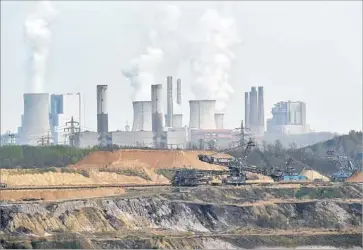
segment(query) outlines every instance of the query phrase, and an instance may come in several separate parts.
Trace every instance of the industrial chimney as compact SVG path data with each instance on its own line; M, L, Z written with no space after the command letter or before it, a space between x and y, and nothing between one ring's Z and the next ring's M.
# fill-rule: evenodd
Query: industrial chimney
M250 120L249 122L250 114L250 106L249 93L247 92L245 92L245 126L248 128L250 128Z
M159 85L151 85L151 89L152 117L152 132L153 130L155 140L154 143L156 147L159 147L161 139L161 135L163 128L163 124L162 106L161 102L162 94L162 84L157 84Z
M172 127L173 125L173 93L172 80L172 76L168 76L167 79L167 114L166 127Z
M213 116L215 116L215 119L216 129L223 129L224 115L223 113L217 113Z
M24 99L24 113L23 118L21 140L22 144L37 146L39 138L46 136L50 133L49 104L49 93L27 93L23 95Z
M152 131L152 102L150 101L134 101L133 104L134 117L132 131Z
M97 132L100 133L107 133L108 131L108 122L107 103L107 90L108 86L106 85L97 85Z
M177 79L177 104L180 105L181 105L181 79Z
M214 129L216 128L215 117L214 118L215 110L215 105L216 101L214 100L191 100L190 102L189 100L190 110L190 117L189 126L190 128L205 129Z
M263 88L264 87L260 86L258 88L258 119L259 133L263 134L265 129L264 118L264 101Z
M251 132L256 132L256 127L258 127L258 113L257 104L258 106L257 99L257 94L256 87L251 87L250 96L250 103L249 120L250 128Z

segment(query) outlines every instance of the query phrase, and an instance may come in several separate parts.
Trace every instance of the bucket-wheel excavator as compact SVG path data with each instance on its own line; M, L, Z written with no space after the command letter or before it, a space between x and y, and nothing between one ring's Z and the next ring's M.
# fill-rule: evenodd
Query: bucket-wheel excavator
M338 167L339 167L339 171L334 173L330 176L331 180L335 182L341 182L345 181L358 171L358 169L356 168L351 160L349 160L348 156L340 155L335 152L336 151L330 150L328 150L326 158L327 158L335 162Z
M215 157L213 156L219 154L222 152L217 152L213 154L209 155L198 155L199 160L205 162L226 167L226 170L218 171L210 170L180 169L176 170L175 174L172 179L172 184L176 186L194 186L204 184L219 185L217 184L234 185L240 185L245 184L246 178L245 171L250 171L261 172L253 167L248 167L246 163L246 159L248 154L255 145L253 141L249 140L245 149L242 157L234 158L225 158ZM242 146L238 146L227 151L231 151Z

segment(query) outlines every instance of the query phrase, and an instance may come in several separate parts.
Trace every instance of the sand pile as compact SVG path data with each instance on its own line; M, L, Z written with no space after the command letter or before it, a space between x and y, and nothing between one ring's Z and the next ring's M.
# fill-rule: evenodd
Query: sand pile
M125 193L124 189L120 188L100 188L98 189L90 189L74 190L76 189L68 190L18 190L14 191L6 190L1 191L1 195L0 200L13 201L17 201L25 199L41 199L50 201L51 200L67 199L88 198L92 198L110 196L119 195Z
M198 154L211 154L214 152L206 151L192 151L170 150L120 150L113 152L98 152L92 153L74 165L69 167L76 168L82 168L86 169L95 168L106 168L104 167L113 168L136 169L144 168L142 169L162 169L190 167L198 169L213 170L221 170L225 169L224 167L203 162L198 159ZM232 157L226 154L213 155L216 157Z
M357 172L354 174L349 178L348 179L347 181L350 182L363 182L363 173L361 172Z
M313 170L306 170L302 171L300 175L305 176L309 179L307 180L313 181L315 179L322 179L324 181L329 181L331 180L327 177L322 175L318 172Z
M1 169L1 181L11 186L27 186L31 185L38 186L44 186L53 185L57 186L62 185L81 185L104 184L140 184L163 183L169 183L167 179L163 176L157 175L155 172L151 173L147 172L151 180L149 181L137 176L129 176L113 173L104 172L100 172L97 170L93 170L89 171L89 177L86 177L80 174L76 173L58 173L51 172L32 174L25 174L17 173L16 170L5 170Z
M22 174L20 171L19 173L15 170L1 170L1 181L11 186L38 185L40 186L45 185L85 185L93 183L92 179L86 177L80 174L72 173L59 173L51 172L31 174Z
M250 180L246 182L249 183L249 181L253 181L258 180L260 182L273 182L272 178L271 177L260 174L247 172L247 180Z

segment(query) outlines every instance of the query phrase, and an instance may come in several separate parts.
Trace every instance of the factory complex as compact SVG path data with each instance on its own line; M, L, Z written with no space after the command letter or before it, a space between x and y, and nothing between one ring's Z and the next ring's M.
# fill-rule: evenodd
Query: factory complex
M55 94L41 93L24 93L24 112L21 118L21 123L16 136L16 144L25 145L47 145L52 144L69 145L82 148L98 146L116 145L124 147L146 147L170 149L222 149L234 147L239 143L240 130L224 128L224 114L216 111L216 100L189 100L190 115L188 126L184 122L185 118L181 112L182 96L182 84L181 79L176 79L176 96L173 92L173 77L169 75L166 79L166 110L164 114L162 106L163 98L162 94L163 84L151 85L151 95L149 100L133 101L133 117L132 128L128 124L123 131L109 131L108 120L108 85L97 85L96 89L97 105L97 131L90 131L82 128L81 121L82 114L80 93ZM249 134L254 136L258 140L263 140L265 133L280 134L300 134L307 133L308 129L306 122L306 105L302 102L280 102L274 105L272 112L272 118L267 119L267 130L265 131L264 96L263 87L251 87L250 92L245 92L245 112L244 127ZM178 105L179 109L172 106Z

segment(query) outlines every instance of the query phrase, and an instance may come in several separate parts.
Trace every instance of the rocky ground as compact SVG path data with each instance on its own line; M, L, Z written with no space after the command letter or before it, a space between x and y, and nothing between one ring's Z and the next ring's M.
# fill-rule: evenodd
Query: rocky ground
M0 248L148 248L190 248L229 249L242 248L310 246L314 245L338 247L356 247L362 245L362 221L361 186L356 184L344 184L324 187L301 187L297 186L273 187L242 187L236 188L222 187L172 188L146 189L130 189L122 196L102 198L52 202L4 203L0 205Z

